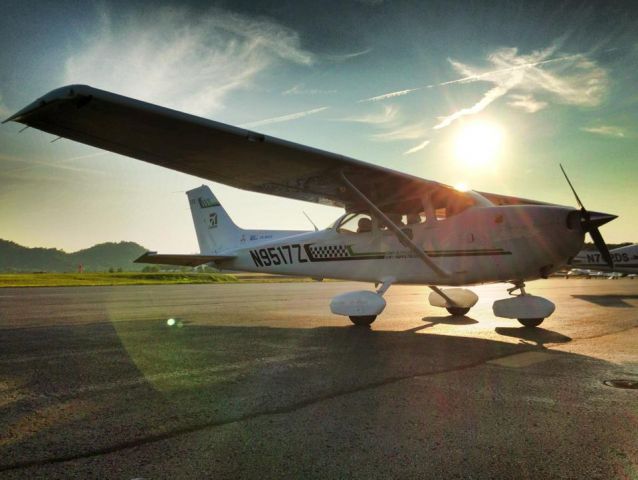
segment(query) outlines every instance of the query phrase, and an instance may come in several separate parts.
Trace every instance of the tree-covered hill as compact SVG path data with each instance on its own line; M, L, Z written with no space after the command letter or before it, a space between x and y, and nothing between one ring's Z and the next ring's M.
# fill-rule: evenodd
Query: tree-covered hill
M123 271L140 271L145 265L132 262L145 252L145 248L135 242L109 242L96 245L89 248L70 253L55 248L31 248L22 246L10 241L0 239L0 272L76 272L81 264L84 271L93 272L123 269Z

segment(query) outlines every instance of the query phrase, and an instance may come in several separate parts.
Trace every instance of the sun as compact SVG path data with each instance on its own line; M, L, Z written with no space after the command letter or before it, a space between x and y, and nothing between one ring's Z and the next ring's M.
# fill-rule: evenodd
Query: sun
M476 168L481 167L485 167L493 163L500 151L502 142L503 134L501 127L494 123L483 121L475 121L464 125L459 132L455 140L454 148L456 157L466 166Z

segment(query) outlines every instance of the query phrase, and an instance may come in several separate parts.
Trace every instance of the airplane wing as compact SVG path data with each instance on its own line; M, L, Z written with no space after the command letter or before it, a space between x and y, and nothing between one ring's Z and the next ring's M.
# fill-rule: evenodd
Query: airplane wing
M344 185L339 173L343 171L361 191L380 208L386 211L408 211L417 206L425 195L435 193L439 196L459 195L454 189L442 184L335 154L209 120L83 85L72 85L53 90L4 121L15 121L56 135L161 166L242 189L350 209L357 209L359 200ZM503 202L541 203L502 196L496 196Z
M228 260L234 258L234 256L222 256L200 255L195 254L191 255L185 254L158 254L155 252L146 252L134 261L134 263L160 264L165 265L193 266L193 267L221 260Z

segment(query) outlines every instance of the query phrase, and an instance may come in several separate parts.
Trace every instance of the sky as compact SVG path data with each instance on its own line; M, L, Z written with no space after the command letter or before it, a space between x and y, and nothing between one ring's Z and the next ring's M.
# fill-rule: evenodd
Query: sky
M214 2L70 2L3 1L0 28L5 42L0 52L0 117L5 118L55 87L81 83L453 185L575 206L574 198L558 167L562 162L587 209L617 214L620 218L600 229L608 243L638 242L638 7L631 2L473 2L376 0L304 2L283 0L258 2L237 0ZM313 229L303 212L323 227L342 213L338 209L238 190L63 139L54 142L51 135L12 122L0 126L0 237L28 246L53 247L73 251L106 241L135 241L154 251L191 253L198 251L185 191L205 183L210 186L236 223L244 228Z

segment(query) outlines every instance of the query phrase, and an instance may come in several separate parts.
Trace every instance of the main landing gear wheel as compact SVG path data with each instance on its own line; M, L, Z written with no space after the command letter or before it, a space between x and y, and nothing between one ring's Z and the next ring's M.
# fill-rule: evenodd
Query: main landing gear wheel
M470 308L456 307L446 307L446 310L451 314L449 315L458 316L465 316L470 310Z
M373 323L376 318L376 315L369 315L367 316L349 316L350 320L352 321L354 325L361 326L368 326L372 323Z
M523 326L528 327L536 327L540 325L544 320L544 318L527 318L525 319L518 319L518 320Z

